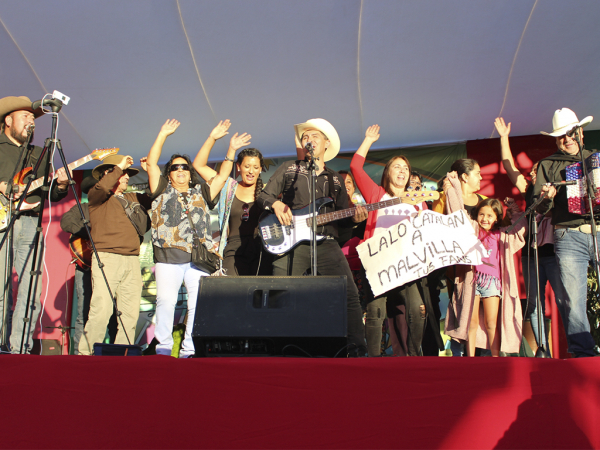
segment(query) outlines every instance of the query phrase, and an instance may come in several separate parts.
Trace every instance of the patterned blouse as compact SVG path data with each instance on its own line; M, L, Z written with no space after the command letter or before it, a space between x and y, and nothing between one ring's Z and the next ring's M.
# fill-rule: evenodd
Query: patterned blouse
M210 228L210 218L208 210L214 206L211 202L207 202L204 198L210 198L210 188L207 184L197 185L188 189L187 193L180 193L162 176L157 191L153 196L151 219L152 223L152 240L154 246L164 249L172 248L191 253L194 234L188 216L188 211L201 242L209 249L213 248L212 234Z

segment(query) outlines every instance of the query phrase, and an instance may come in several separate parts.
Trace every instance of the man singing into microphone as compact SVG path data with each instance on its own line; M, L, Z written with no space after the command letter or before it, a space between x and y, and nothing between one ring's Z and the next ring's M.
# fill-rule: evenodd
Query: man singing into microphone
M19 353L21 349L23 329L30 329L23 343L23 353L31 352L32 338L40 311L41 277L36 276L32 285L32 295L29 306L30 310L28 316L32 326L24 322L26 305L29 289L35 236L40 210L39 205L31 209L20 211L14 224L12 249L8 238L0 251L0 311L4 320L2 324L3 342L10 344L11 353ZM44 113L40 109L32 110L32 102L25 96L19 97L7 97L0 99L0 187L2 206L6 206L11 190L16 201L23 195L25 186L12 184L13 176L25 168L35 166L42 152L42 147L30 145L24 146L33 139L34 120ZM68 179L62 167L57 172L57 179L53 182L50 197L51 202L59 201L67 195ZM11 318L12 296L12 273L7 273L7 251L9 247L19 282L17 301ZM41 199L42 191L37 190L25 196L27 203L36 205ZM46 154L36 173L30 175L35 179L43 176L49 155ZM3 229L0 233L1 240L4 236L8 219L5 215L6 222L1 224ZM37 261L43 256L40 250ZM42 246L41 233L39 250Z
M318 227L317 233L327 237L317 244L317 267L319 275L347 275L347 310L349 356L363 356L366 351L362 313L357 289L347 261L335 239L338 235L337 227L346 225L349 220L360 222L366 218L367 212L362 208L353 218L332 222ZM334 199L334 206L328 206L326 211L349 209L347 194L343 180L338 173L325 166L325 162L334 158L340 149L340 140L335 128L325 119L312 119L304 123L295 126L297 142L305 149L310 145L314 150L314 156L318 166L315 198L328 197ZM271 177L266 187L257 200L260 206L275 213L280 223L290 225L292 218L292 210L300 209L310 204L310 173L308 166L310 155L307 150L303 153L299 147L297 151L298 157L304 156L303 160L290 161L282 164ZM310 243L303 242L286 254L276 256L273 265L273 276L301 275L310 268ZM281 193L281 200L276 200Z
M542 134L555 137L558 149L556 153L540 161L533 195L535 200L543 194L547 195L538 208L538 213L545 214L552 209L552 223L555 227L554 236L555 252L561 279L565 289L565 299L556 299L567 336L568 351L578 357L595 356L595 343L591 335L586 311L587 295L587 274L588 266L593 257L590 218L569 212L566 186L557 187L545 185L548 183L566 181L565 167L581 161L577 140L578 136L583 148L583 133L582 128L589 124L593 118L589 116L580 121L572 110L565 108L555 111L552 123L553 131L549 133L542 132ZM593 151L584 150L583 157L587 158Z

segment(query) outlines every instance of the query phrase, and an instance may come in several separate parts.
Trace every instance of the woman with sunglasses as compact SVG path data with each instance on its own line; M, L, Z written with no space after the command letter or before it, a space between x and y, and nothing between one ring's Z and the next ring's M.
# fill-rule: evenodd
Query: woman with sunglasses
M220 193L217 207L220 231L219 253L223 258L223 267L229 276L241 276L268 275L271 268L270 261L260 260L269 257L266 253L262 252L262 245L259 237L255 233L262 210L255 200L264 187L260 176L264 163L262 154L256 148L246 148L239 153L236 160L236 168L240 178L239 182L232 178L228 178ZM216 171L206 165L214 142L213 133L218 134L221 128L224 133L230 124L228 120L217 126L194 160L194 167L208 183L215 177ZM223 164L227 162L233 163L236 148L230 146ZM245 145L250 144L248 140Z
M215 199L233 166L229 161L225 163L211 185L202 182L187 155L174 154L165 166L162 175L158 163L166 138L175 132L181 123L174 119L165 121L146 159L146 168L148 175L150 192L153 200L151 218L157 292L155 337L158 341L156 348L156 354L171 355L173 343L172 334L175 308L180 287L184 283L188 292L186 330L179 357L191 357L195 352L191 335L200 277L209 275L194 266L191 262L192 246L195 233L203 244L212 252L214 247L210 225L209 209L215 208ZM242 144L250 137L234 135L231 145Z

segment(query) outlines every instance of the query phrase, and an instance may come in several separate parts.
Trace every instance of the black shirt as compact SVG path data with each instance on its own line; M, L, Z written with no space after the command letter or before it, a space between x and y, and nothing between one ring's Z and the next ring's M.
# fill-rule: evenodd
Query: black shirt
M566 167L577 162L581 161L580 154L574 155L570 155L558 149L556 153L540 161L537 172L536 182L533 193L533 200L539 198L543 185L548 182L561 181L566 181ZM537 208L537 212L545 215L548 211L552 210L552 224L572 227L579 226L586 223L590 223L589 217L587 218L583 215L570 213L568 207L567 191L566 186L558 186L557 193L554 199L545 199ZM596 151L584 150L584 159Z
M274 202L278 200L278 195L282 195L281 201L293 210L297 210L309 205L310 201L309 185L310 181L310 173L307 167L307 162L297 160L283 163L270 178L266 186L257 199L258 205L266 210L271 210ZM334 204L321 208L321 213L336 211L349 208L347 193L341 176L332 169L326 167L317 177L315 198L330 197L334 200ZM354 222L349 218L332 222L318 227L318 234L338 237L338 226L349 227Z
M16 166L19 162L23 148L13 143L4 133L0 133L0 182L9 182ZM21 161L17 173L23 169L29 167L34 168L43 150L40 146L29 145L28 150L30 150L26 161ZM52 185L50 198L53 202L61 200L68 194L68 190L62 191L58 190L58 185L55 181ZM45 166L48 160L49 155L46 153L36 173L29 176L35 180L44 176L45 172ZM38 188L25 197L28 203L36 203L41 201L42 190ZM40 204L33 209L34 212L40 212Z

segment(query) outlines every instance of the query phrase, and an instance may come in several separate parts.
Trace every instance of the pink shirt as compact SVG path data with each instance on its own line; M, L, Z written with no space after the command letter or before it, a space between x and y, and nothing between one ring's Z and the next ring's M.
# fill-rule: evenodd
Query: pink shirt
M482 258L482 264L475 266L476 272L492 276L501 281L499 253L499 247L501 232L497 230L489 232L480 229L479 234L479 239L488 251L488 256Z

